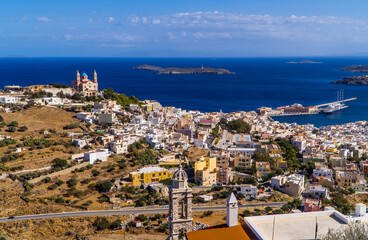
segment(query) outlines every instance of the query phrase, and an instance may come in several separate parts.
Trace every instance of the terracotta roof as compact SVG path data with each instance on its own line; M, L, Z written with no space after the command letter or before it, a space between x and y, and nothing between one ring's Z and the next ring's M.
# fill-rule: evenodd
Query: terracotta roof
M240 223L236 226L231 227L227 227L227 225L222 225L202 230L194 231L186 233L188 240L205 240L203 239L220 240L228 239L235 240L250 240L250 238L247 234Z

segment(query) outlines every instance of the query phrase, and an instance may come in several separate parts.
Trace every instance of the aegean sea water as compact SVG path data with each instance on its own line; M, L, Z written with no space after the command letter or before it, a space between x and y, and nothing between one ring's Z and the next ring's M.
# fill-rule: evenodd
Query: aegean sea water
M340 71L338 68L350 65L368 64L368 57L310 57L306 58L0 58L0 87L13 84L23 86L35 84L64 83L68 84L75 79L76 71L84 72L92 77L94 68L98 74L99 89L112 88L117 92L133 95L140 99L157 100L165 106L174 106L189 110L198 110L206 112L215 111L231 112L244 110L245 111L255 110L262 106L276 107L299 103L305 106L315 105L335 101L337 90L344 89L346 99L357 95L358 100L346 103L350 107L337 114L328 116L320 115L279 117L275 120L287 122L296 122L300 124L311 123L318 126L347 123L362 120L368 120L368 86L338 85L329 82L341 79L346 76L363 75L358 73ZM166 67L204 67L224 68L236 73L232 75L197 75L193 74L181 75L159 75L149 71L133 70L132 67L144 64ZM287 61L296 61L306 59L323 63L309 64L288 64Z

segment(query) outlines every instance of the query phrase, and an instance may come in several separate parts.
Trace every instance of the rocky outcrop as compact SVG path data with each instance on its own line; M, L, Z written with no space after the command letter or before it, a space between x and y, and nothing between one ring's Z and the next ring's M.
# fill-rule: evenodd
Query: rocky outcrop
M364 75L362 76L346 77L341 80L338 80L330 83L334 84L339 84L356 85L368 85L368 75Z
M368 73L368 65L353 65L351 66L343 67L338 70L340 70L344 71L359 72L364 73Z
M219 69L207 67L195 68L178 68L174 67L164 68L154 66L146 65L143 65L132 68L135 69L150 71L154 71L157 74L234 74L234 72L230 72L229 70L223 69Z
M321 63L323 62L319 62L310 60L303 60L299 61L290 61L286 63L295 63L308 64Z

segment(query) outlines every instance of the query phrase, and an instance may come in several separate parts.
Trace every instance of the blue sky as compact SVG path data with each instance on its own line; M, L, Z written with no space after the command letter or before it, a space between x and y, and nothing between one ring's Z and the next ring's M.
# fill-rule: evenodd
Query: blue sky
M0 4L0 56L14 56L43 57L47 56L62 57L249 57L276 56L337 56L368 55L368 1L364 0L347 1L335 0L221 0L187 0L183 1L167 0L72 0L55 1L49 0L3 0Z

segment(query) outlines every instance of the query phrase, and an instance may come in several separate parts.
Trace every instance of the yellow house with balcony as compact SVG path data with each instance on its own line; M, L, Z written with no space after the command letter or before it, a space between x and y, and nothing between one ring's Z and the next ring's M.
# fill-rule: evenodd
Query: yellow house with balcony
M148 166L150 167L145 167L137 170L137 171L132 172L129 174L129 178L131 182L132 183L128 182L123 183L124 187L126 185L139 186L143 184L158 182L165 179L170 178L172 178L172 173L171 173L166 169L161 167L155 166Z
M200 159L196 161L194 169L195 173L195 182L201 186L211 186L215 184L216 184L216 179L217 175L216 170L216 157L201 157Z

